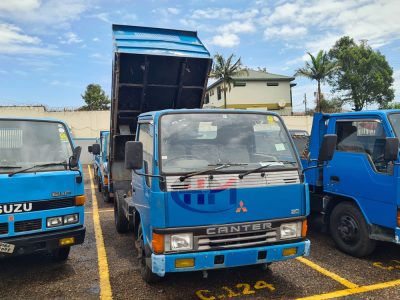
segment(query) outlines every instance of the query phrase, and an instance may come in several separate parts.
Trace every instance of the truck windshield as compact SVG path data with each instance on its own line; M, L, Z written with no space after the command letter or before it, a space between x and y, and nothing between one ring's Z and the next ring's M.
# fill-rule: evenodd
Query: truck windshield
M400 113L389 114L389 119L393 129L397 137L400 137Z
M279 118L273 115L260 113L228 113L224 114L218 113L193 113L189 114L168 114L161 117L160 153L162 173L177 173L197 171L221 164L230 164L230 168L225 168L224 171L238 170L242 171L251 170L264 165L273 165L268 169L277 169L298 168L297 161L290 139Z
M16 171L23 168L28 168L36 165L67 162L72 153L72 148L67 131L63 124L56 122L47 121L13 120L3 120L0 120L0 173L8 173ZM44 167L40 167L40 170L62 170L66 167L62 165L51 165ZM38 169L34 168L28 171L34 173Z

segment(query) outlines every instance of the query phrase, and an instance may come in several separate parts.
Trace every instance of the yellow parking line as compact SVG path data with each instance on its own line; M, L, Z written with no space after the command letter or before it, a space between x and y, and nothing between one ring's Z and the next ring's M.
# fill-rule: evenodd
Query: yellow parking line
M108 265L107 258L101 226L97 201L91 168L88 165L88 171L89 171L91 191L92 197L93 219L97 250L98 256L98 261L100 284L100 299L112 299L112 292L110 282Z
M315 270L328 277L340 283L348 288L352 289L354 288L358 288L358 285L355 284L345 279L334 273L329 271L322 267L307 259L303 257L298 257L297 260L305 264Z
M102 209L98 210L99 213L110 212L114 212L114 209L103 209L101 210ZM89 211L86 211L85 214L91 214L94 212Z
M392 287L399 286L400 284L400 280L396 280L392 281L364 286L349 289L341 290L333 292L317 295L301 298L296 299L298 300L315 300L330 299L334 298L347 296L362 293L378 290Z

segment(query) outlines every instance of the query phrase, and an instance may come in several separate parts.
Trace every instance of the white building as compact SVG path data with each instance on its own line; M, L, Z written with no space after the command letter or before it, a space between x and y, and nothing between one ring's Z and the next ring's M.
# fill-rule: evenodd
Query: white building
M234 82L232 85L231 90L227 89L226 96L227 108L272 110L285 115L290 115L292 112L292 97L291 88L297 84L291 82L296 78L281 75L273 74L267 72L252 70L248 70L248 74L245 74L239 77L234 77ZM221 78L207 88L204 104L203 108L224 108L224 102L223 83Z

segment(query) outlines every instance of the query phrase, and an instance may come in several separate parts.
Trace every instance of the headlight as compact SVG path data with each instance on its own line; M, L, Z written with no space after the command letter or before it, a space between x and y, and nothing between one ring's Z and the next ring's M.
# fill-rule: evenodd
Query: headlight
M63 225L63 218L60 216L56 217L53 217L47 218L47 227L55 227Z
M64 221L64 225L73 224L78 223L79 221L79 214L70 214L72 215L67 215L63 217Z
M301 234L302 222L298 222L294 223L287 223L281 224L280 229L280 238L283 239L287 239L301 237Z
M181 234L177 234L167 235L165 238L165 250L168 251L179 251L192 250L193 248L193 234L191 233L183 233Z

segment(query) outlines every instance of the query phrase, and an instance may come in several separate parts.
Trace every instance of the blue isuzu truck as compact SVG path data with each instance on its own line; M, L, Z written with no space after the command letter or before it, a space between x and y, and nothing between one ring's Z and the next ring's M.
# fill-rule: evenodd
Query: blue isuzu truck
M98 191L102 193L103 198L105 202L110 202L113 198L113 194L111 189L110 189L108 180L109 174L108 164L109 156L109 131L100 131L100 136L96 143L91 146L90 145L88 150L92 153L94 158L93 162L94 172L94 178L97 183L98 187Z
M119 233L133 229L142 277L146 282L153 282L171 272L202 271L213 269L258 264L266 264L309 254L310 243L306 238L307 225L306 220L309 210L308 187L303 179L300 161L288 132L280 117L274 113L240 110L201 110L211 63L210 54L200 41L195 32L175 30L113 25L114 45L113 80L110 138L110 175L109 180L115 195L114 207L116 228Z
M85 202L83 176L79 160L81 148L74 145L67 125L61 121L46 119L4 118L0 117L0 257L5 257L42 251L50 252L55 260L63 261L67 259L72 245L83 243L85 235L84 218L84 206Z
M399 164L400 110L381 110L379 111L367 111L331 114L315 114L309 144L302 152L302 162L304 167L314 166L318 164L323 165L317 158L323 135L328 134L337 134L336 149L332 160L321 168L316 168L306 172L306 177L310 187L311 210L314 216L319 216L329 231L338 248L351 255L359 257L366 256L374 251L377 241L385 241L400 244L400 171Z

